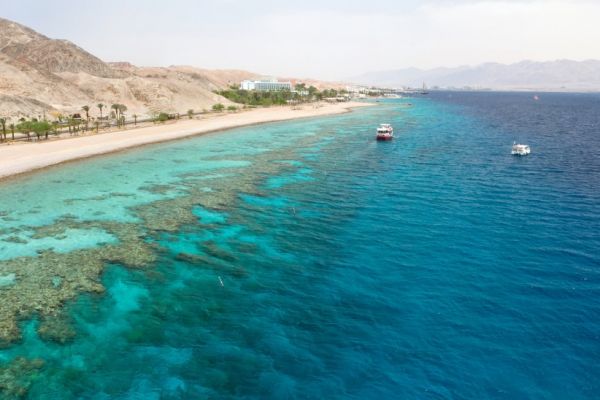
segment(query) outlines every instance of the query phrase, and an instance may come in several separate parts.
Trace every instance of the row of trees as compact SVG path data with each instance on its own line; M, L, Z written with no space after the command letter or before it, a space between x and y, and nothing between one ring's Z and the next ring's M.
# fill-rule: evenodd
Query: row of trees
M238 88L237 86L231 86L227 89L214 92L234 102L247 105L260 106L283 105L292 102L302 102L326 99L349 94L346 90L326 89L319 91L316 87L312 86L306 87L306 83L296 84L294 91L287 90L271 91L250 91Z
M107 106L101 102L96 105L100 114L98 118L90 118L91 107L87 105L82 106L81 110L85 113L85 120L75 114L71 116L65 116L61 114L53 114L57 121L49 122L45 118L40 120L32 118L29 122L22 118L18 124L8 122L6 118L0 118L0 124L2 140L6 142L8 130L14 139L15 132L22 132L29 136L31 132L47 137L49 132L58 132L60 128L66 127L71 134L76 133L82 130L87 131L90 127L89 125L92 119L97 132L101 124L99 121L106 121L110 119L116 121L117 127L125 126L127 105L116 103L110 105L110 114L105 117L103 113ZM214 92L236 103L246 106L260 106L283 105L292 102L300 102L318 100L335 97L348 94L346 90L326 89L320 91L312 85L307 87L305 83L295 84L295 90L267 91L249 91L240 89L236 86L231 86L227 89ZM153 119L157 121L165 121L169 119L179 119L172 116L176 114L158 113ZM212 111L221 112L226 108L223 104L219 103L212 106ZM237 111L238 107L231 105L227 107L227 111ZM190 109L187 113L189 119L193 118L194 111ZM133 123L137 126L138 115L133 114Z
M227 108L221 103L217 103L212 106L212 110L216 112L221 112L225 110L226 108L228 111L235 112L239 110L240 109L236 106L232 105L227 106Z
M89 129L90 117L90 106L86 105L80 109L85 113L85 119L83 119L76 114L66 116L60 113L50 113L56 119L50 122L45 118L32 118L28 120L24 118L20 118L18 123L8 123L7 118L0 118L1 137L2 141L6 141L8 131L10 131L12 140L15 140L15 133L26 134L28 141L34 133L38 140L42 137L47 139L49 134L58 134L61 129L66 129L70 134L75 134L83 130L85 131ZM128 108L122 104L112 104L111 107L118 126L125 123L125 117L124 113ZM97 106L100 111L100 118L95 121L96 130L98 131L100 124L99 120L106 119L102 117L102 111L106 105L99 103ZM135 114L133 119L138 120Z
M127 110L127 106L123 104L115 103L110 106L111 111L110 118L116 121L117 126L124 126L125 122L125 113ZM103 114L103 109L107 106L102 103L99 103L95 106L99 109L100 115L99 119L101 120L108 119L108 116L104 117ZM89 124L90 119L89 112L90 108L87 104L81 108L86 113L86 120ZM137 124L137 120L138 116L135 114L133 114L134 124Z
M240 89L232 85L230 88L214 92L236 103L255 106L260 106L283 105L288 103L288 101L297 97L297 94L288 90L274 91L251 91Z
M58 123L52 123L46 120L39 121L35 118L28 121L26 120L21 121L20 123L16 125L16 131L26 134L29 140L31 136L31 132L35 134L39 141L43 135L47 140L50 132L57 134Z
M57 133L58 122L54 122L52 123L46 120L38 120L35 118L28 120L21 118L17 124L13 123L7 124L6 118L0 118L0 123L2 138L3 142L7 140L7 134L9 130L13 141L15 138L15 133L21 133L26 135L29 140L33 132L39 140L42 137L48 138L49 133Z
M4 142L7 138L7 119L5 118L0 118L0 125L2 130L1 132L3 140ZM14 123L10 123L8 126L8 129L11 130L13 141L14 139L15 128L16 128Z
M9 132L12 140L15 140L15 133L26 134L28 141L33 133L39 139L43 138L48 139L49 134L59 134L61 130L67 131L71 134L77 134L82 131L86 131L90 129L88 120L89 116L86 116L86 120L71 117L66 117L61 114L55 114L55 121L49 121L45 119L38 120L37 118L33 118L29 119L21 118L18 123L12 123L8 124L6 118L0 118L0 138L6 142ZM117 126L125 125L125 116L120 114L117 120ZM96 120L94 123L95 130L99 132L100 121ZM137 123L137 116L134 114L134 123Z
M102 103L96 105L100 115L96 118L90 117L91 106L87 105L82 106L81 109L85 114L85 118L80 117L77 113L69 116L59 113L51 113L55 121L49 121L44 118L32 118L29 120L21 118L18 123L11 123L5 118L0 118L0 137L3 141L7 141L7 136L10 132L12 140L15 140L15 133L26 134L28 141L33 133L39 139L43 137L47 139L50 133L57 135L62 131L67 131L72 134L76 134L81 131L89 131L91 122L93 127L98 132L102 122L111 119L115 121L118 127L125 126L127 106L116 103L110 106L111 114L108 116L103 116L107 106ZM159 112L151 119L155 122L163 122L172 119L179 119L179 114L170 114L163 112ZM220 103L212 105L212 112L221 112L225 110L233 112L240 110L237 106L233 105L226 106ZM280 92L280 96L272 96L271 104L284 104L286 96ZM189 109L187 112L188 119L192 119L195 113L193 109ZM134 114L132 116L134 125L137 125L138 119L138 115ZM264 104L264 102L259 101L248 103L252 105ZM209 111L205 109L201 113L208 113Z
M340 96L344 96L348 95L348 91L344 89L339 90L331 88L332 89L324 89L320 91L315 87L311 85L307 88L304 83L300 83L295 85L295 89L297 93L299 93L302 100L309 100L307 101L316 100L321 100L327 98L334 98Z

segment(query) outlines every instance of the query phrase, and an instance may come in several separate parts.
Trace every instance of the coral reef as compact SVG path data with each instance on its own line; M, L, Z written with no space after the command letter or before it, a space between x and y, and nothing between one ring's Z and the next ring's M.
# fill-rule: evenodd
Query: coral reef
M178 177L178 181L166 185L150 184L138 189L166 197L149 203L136 206L128 210L139 222L127 223L108 221L84 221L74 215L66 215L49 225L4 229L1 233L21 240L50 238L57 239L65 238L69 230L99 230L116 237L115 243L63 253L52 250L41 251L36 255L0 261L0 347L6 347L20 339L19 321L36 317L40 320L36 331L43 340L66 344L77 335L69 317L63 306L83 293L103 294L105 290L100 280L107 263L117 263L130 268L146 268L146 274L160 280L165 278L150 268L160 251L152 238L161 237L166 232L176 232L186 224L196 229L214 228L213 224L204 223L193 211L198 206L210 211L228 210L239 205L239 195L243 193L259 197L265 196L260 187L267 177L297 168L278 160L294 159L295 149L282 149L251 156L249 167L220 168L219 173L203 171L186 173ZM198 244L199 254L180 253L176 259L196 266L235 276L244 276L247 272L235 263L236 256L211 241ZM42 361L17 358L0 368L0 399L24 396L36 373L43 365ZM123 193L112 193L83 199L72 199L66 203L82 201L102 201L114 196L131 196ZM257 245L242 242L235 242L244 252L257 252ZM307 136L299 145L305 146L318 139ZM131 337L131 341L143 341L143 331Z
M25 358L19 357L14 360L10 363L6 365L0 365L0 400L6 400L19 399L25 397L28 389L31 384L37 377L37 372L44 366L44 361L40 359L29 360Z
M18 321L38 314L42 319L40 326L42 336L61 342L69 340L72 335L70 327L60 328L56 325L66 322L66 318L61 316L61 310L64 304L82 292L103 293L105 289L99 281L106 262L117 262L130 267L141 268L152 262L155 256L152 246L144 241L142 233L136 225L110 222L80 222L71 217L66 217L49 226L35 229L34 237L38 238L50 236L59 237L69 228L96 228L103 229L113 234L119 239L119 243L102 246L98 248L79 250L68 253L58 253L51 251L44 251L35 257L23 257L0 262L0 277L7 281L11 278L10 285L0 286L0 347L5 347L19 338Z

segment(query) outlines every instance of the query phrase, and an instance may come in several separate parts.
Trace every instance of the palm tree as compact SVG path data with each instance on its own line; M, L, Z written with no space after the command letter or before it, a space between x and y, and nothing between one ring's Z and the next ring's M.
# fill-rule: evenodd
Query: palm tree
M120 109L119 108L119 104L112 104L111 107L115 112L115 119L117 120L117 124L119 120L119 113Z
M118 104L118 106L121 124L123 126L125 126L125 116L124 114L127 110L127 106L126 106L123 104Z
M100 103L98 104L97 105L98 109L99 107L100 113L100 119L102 119L102 110L104 106L104 104Z
M82 108L83 112L84 110L86 114L86 119L89 123L89 113L90 107L88 105L84 105Z
M2 127L3 140L6 140L6 118L0 118L0 124Z
M68 127L69 132L71 136L75 134L76 132L76 128L75 124L77 122L72 117L68 117L67 121Z
M12 138L13 142L15 139L14 135L15 133L15 125L16 124L12 123L9 125L10 131L11 129Z
M138 125L137 124L137 118L138 118L137 114L133 114L134 122L134 126Z
M83 112L84 110L86 114L86 119L85 126L84 130L86 131L88 130L89 118L89 109L90 109L88 105L84 105L82 108Z

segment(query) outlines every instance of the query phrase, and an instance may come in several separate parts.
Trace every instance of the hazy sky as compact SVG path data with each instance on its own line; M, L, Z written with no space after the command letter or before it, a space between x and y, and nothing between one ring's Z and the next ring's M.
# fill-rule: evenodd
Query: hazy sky
M50 37L68 39L106 61L128 61L140 65L165 65L184 64L210 68L239 68L266 74L333 79L349 77L363 72L415 66L425 68L471 64L493 61L508 63L524 60L583 59L600 58L600 0L298 0L294 1L278 0L109 0L93 1L51 0L0 0L0 15L29 26Z

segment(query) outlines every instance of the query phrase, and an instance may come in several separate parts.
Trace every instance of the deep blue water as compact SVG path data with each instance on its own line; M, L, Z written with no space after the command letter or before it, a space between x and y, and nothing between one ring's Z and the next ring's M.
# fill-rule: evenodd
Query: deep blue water
M583 94L542 94L538 102L526 93L435 93L427 97L384 101L377 106L340 116L259 126L157 146L61 167L5 184L0 193L7 201L1 208L13 217L7 224L49 225L68 212L82 220L100 218L143 225L133 211L136 205L179 196L185 188L201 186L210 193L212 181L230 182L236 200L192 206L198 222L184 224L170 232L148 230L145 240L153 244L158 259L141 271L110 263L101 278L107 290L104 295L82 294L66 305L78 336L64 345L38 338L35 318L22 321L24 340L0 352L6 364L18 355L46 360L29 387L28 398L206 399L598 399L600 395L600 95ZM45 214L28 214L12 199L41 192L57 207ZM397 138L391 143L375 143L373 133L378 122L392 122ZM74 212L75 198L129 191L136 197L109 196ZM140 188L147 183L168 183L173 189L166 195L141 194ZM520 158L509 155L513 139L531 145L532 155ZM28 254L26 246L2 242L5 259ZM105 246L107 233L93 231L82 247ZM61 252L71 252L81 235L63 238ZM51 245L30 240L35 249ZM111 179L100 178L110 169ZM248 177L253 167L259 176Z

